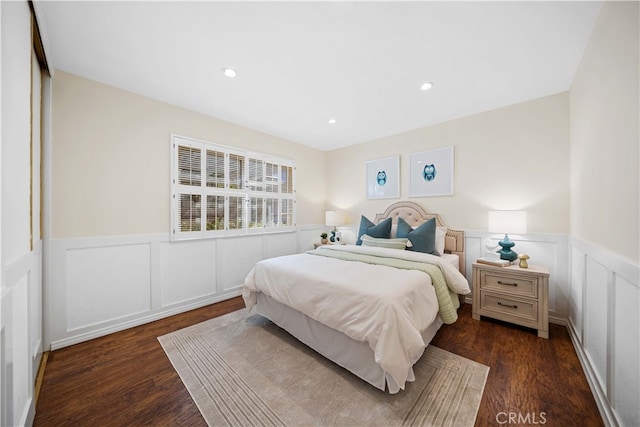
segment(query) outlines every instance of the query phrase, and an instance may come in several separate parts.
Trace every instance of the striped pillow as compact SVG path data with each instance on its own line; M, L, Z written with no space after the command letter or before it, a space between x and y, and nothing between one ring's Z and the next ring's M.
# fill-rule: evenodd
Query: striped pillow
M362 246L378 247L394 249L405 250L409 242L409 238L397 238L393 239L379 238L372 237L366 234L362 236Z

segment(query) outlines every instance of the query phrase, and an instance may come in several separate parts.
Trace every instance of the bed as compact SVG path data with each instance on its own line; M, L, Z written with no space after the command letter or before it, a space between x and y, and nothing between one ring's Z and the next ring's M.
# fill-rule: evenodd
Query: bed
M371 222L375 226L387 226L390 222L394 231L385 240L364 236L362 245L326 245L304 253L269 259L257 263L248 275L243 286L243 297L248 308L267 318L319 353L379 389L394 394L404 389L406 382L415 381L413 367L442 324L456 321L459 296L471 293L465 276L464 231L446 228L438 214L428 212L418 204L411 202L399 202L393 204ZM400 225L418 230L430 220L437 225L442 254L438 256L411 250L390 249L383 244L408 240L397 238L395 229Z

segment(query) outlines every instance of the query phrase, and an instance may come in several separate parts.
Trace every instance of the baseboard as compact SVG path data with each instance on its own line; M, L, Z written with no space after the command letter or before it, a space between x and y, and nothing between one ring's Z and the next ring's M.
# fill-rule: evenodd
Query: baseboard
M595 373L581 344L572 322L569 320L567 323L567 328L573 345L584 372L586 378L591 390L602 418L606 426L617 426L621 425L616 418L604 391L599 384Z
M550 315L549 318L549 323L560 325L566 327L568 327L568 324L567 319L554 316Z
M241 290L239 289L232 292L203 299L191 304L181 304L169 309L164 309L137 317L130 320L121 322L105 327L92 330L86 333L74 335L68 338L58 340L51 342L51 351L55 350L107 335L151 322L212 304L225 300L233 298L241 295Z

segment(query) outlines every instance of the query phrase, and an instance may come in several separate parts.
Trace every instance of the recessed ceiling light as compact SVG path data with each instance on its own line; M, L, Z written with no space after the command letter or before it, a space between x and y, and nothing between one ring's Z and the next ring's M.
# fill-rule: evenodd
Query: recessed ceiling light
M225 76L232 78L236 77L237 76L237 72L234 69L230 68L226 67L228 68L223 68L223 72Z
M433 83L431 82L426 82L421 85L420 90L425 91L426 91L432 88L433 87Z
M334 118L330 118L328 121L329 124L334 124L336 123L336 119Z

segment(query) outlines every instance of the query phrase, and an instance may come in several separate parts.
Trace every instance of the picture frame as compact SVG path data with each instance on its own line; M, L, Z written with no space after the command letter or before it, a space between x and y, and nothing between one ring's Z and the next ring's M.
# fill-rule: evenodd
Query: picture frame
M410 160L409 197L419 197L448 196L454 194L454 148L451 146L415 153L410 155Z
M368 161L366 162L366 193L367 199L387 199L400 197L400 188L399 179L400 159L398 155L391 157Z

